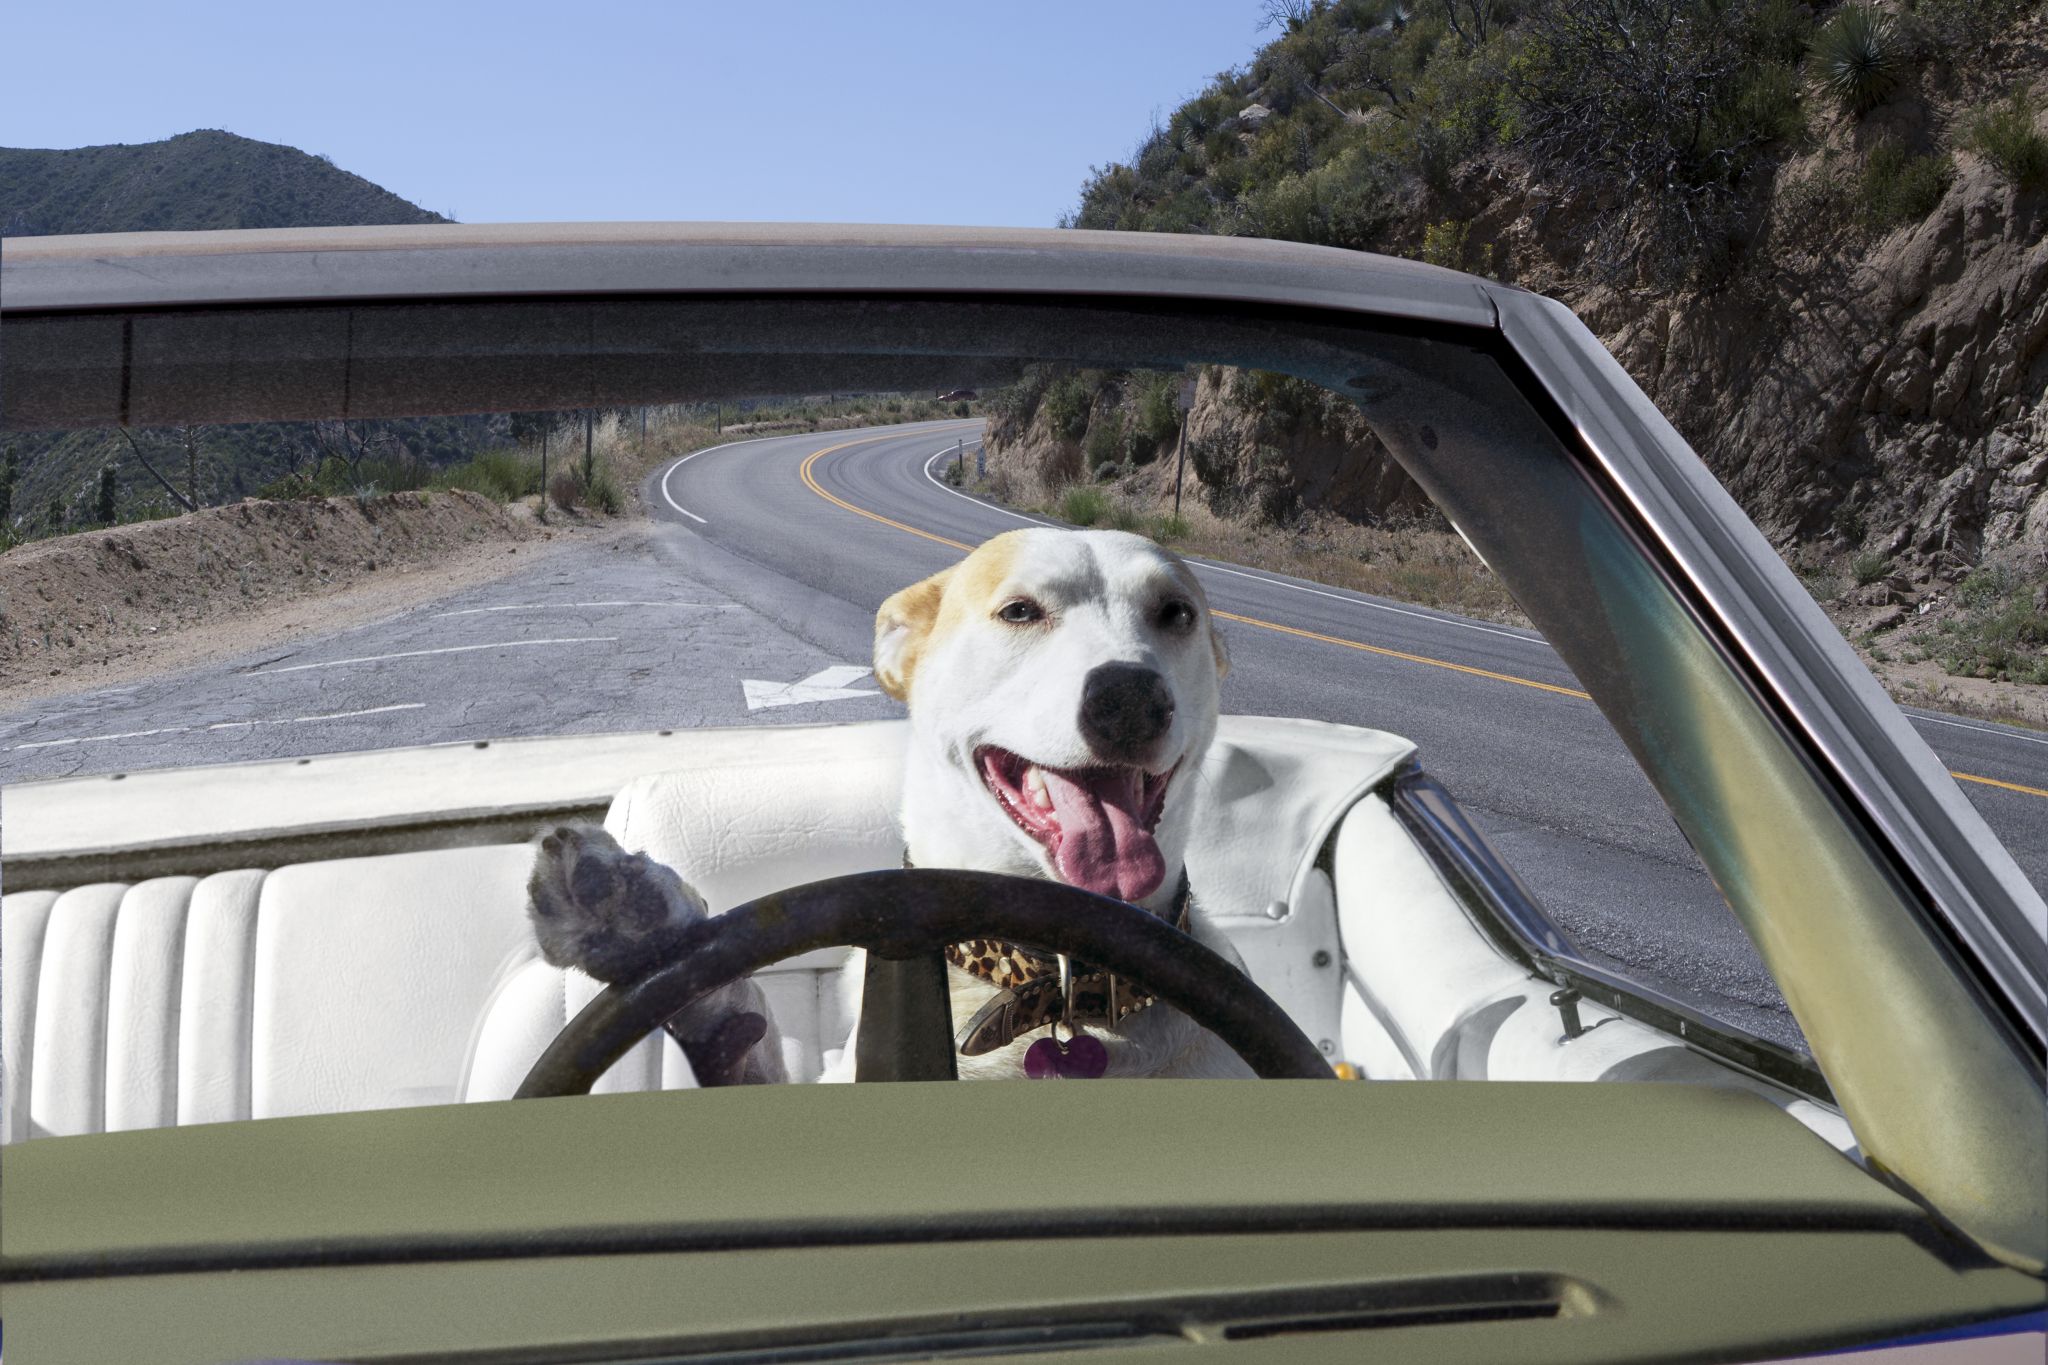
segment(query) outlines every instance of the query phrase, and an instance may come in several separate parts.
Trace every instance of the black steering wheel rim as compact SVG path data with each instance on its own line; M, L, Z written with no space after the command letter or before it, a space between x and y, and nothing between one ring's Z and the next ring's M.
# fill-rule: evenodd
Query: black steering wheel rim
M608 987L567 1023L530 1070L514 1097L529 1098L583 1094L638 1042L705 993L800 953L845 944L888 959L909 959L970 938L997 938L1076 958L1118 974L1214 1033L1264 1079L1332 1079L1333 1072L1318 1048L1256 983L1201 943L1144 909L1056 882L965 870L908 869L863 873L811 882L766 895L695 924L677 939L672 959L636 979Z

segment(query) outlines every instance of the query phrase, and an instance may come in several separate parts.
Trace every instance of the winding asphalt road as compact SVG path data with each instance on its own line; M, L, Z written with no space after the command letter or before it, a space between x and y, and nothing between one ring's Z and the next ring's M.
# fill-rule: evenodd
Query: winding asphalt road
M1198 571L1228 630L1234 664L1222 696L1226 712L1303 716L1387 729L1416 741L1423 765L1447 785L1569 933L1588 949L1785 1039L1796 1036L1773 984L1646 779L1567 669L1537 634L1232 566L1198 561ZM648 501L658 514L686 525L704 547L692 567L722 592L772 615L847 659L864 658L875 608L893 590L956 561L965 548L1033 519L959 492L936 477L956 438L974 435L979 424L962 422L848 435L750 443L687 456L649 481ZM1922 714L1914 718L2037 885L2048 885L2048 736Z
M600 546L571 546L500 579L368 624L200 670L48 700L0 716L0 782L452 741L743 724L852 720L902 714L866 677L874 611L888 594L957 560L964 548L1028 520L942 485L933 466L975 423L954 422L749 441L699 452L656 472L643 491L654 516L642 535ZM1768 976L1634 763L1554 654L1534 634L1225 565L1197 566L1227 626L1234 664L1223 690L1226 711L1315 717L1402 733L1582 947L1781 1040L1797 1034ZM2038 887L2048 885L2048 736L1918 713L1915 720Z

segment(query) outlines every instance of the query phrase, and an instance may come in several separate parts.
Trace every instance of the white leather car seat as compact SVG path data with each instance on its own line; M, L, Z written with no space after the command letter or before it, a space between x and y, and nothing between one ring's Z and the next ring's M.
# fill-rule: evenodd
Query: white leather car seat
M0 1039L5 1089L0 1139L508 1097L540 1051L597 986L539 962L524 915L530 848L502 845L299 864L280 868L8 894L0 903ZM1378 732L1300 720L1226 717L1205 767L1205 800L1189 856L1194 893L1264 985L1308 1033L1337 1052L1343 1000L1335 895L1315 857L1348 808L1413 753L1406 741ZM844 873L898 867L902 849L895 823L903 723L752 730L745 754L630 782L613 802L606 824L623 843L678 868L717 912L771 890ZM815 1080L844 1045L859 1003L845 952L826 950L781 964L758 977L775 1011L792 1080ZM599 1083L600 1091L693 1086L682 1052L660 1035L644 1042Z

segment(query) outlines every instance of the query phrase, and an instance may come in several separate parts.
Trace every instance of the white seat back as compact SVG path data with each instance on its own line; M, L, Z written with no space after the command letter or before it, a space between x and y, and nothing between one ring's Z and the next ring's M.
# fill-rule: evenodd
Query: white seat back
M6 1088L0 1140L506 1097L540 1050L597 986L539 963L523 909L531 849L517 845L415 853L80 888L62 893L20 892L0 900L0 1001ZM600 1081L599 1090L694 1085L679 1049L650 1039Z
M0 902L5 1101L0 1139L508 1097L547 1042L596 990L595 983L539 963L525 915L528 846L494 845L49 891L16 891ZM1229 935L1253 973L1315 1039L1339 1039L1341 1003L1337 914L1329 878L1313 861L1344 810L1412 752L1406 742L1381 733L1303 721L1227 717L1206 767L1189 871L1202 910ZM706 733L698 765L630 782L613 802L606 824L621 841L677 868L718 911L788 885L901 864L896 812L905 735L901 721L875 724ZM780 964L757 977L776 1015L791 1079L814 1080L838 1059L859 1005L845 950L825 950ZM693 1086L682 1052L660 1036L642 1044L599 1083L598 1090Z

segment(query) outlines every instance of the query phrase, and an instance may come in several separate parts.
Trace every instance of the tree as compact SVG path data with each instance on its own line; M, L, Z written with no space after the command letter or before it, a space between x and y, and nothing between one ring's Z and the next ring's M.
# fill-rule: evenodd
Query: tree
M508 416L511 439L520 446L527 446L542 438L554 420L553 412L512 412Z
M111 465L101 467L96 507L97 519L101 525L112 525L116 519L117 477L115 468Z
M1277 27L1283 34L1298 31L1311 20L1320 7L1316 0L1264 0L1260 9L1261 19L1258 31Z
M194 502L176 488L150 461L132 434L124 427L120 431L139 463L168 492L175 502L187 511L196 510Z
M1738 215L1741 178L1771 133L1733 115L1756 58L1744 47L1754 21L1755 0L1544 0L1523 15L1524 50L1507 75L1519 106L1520 141L1541 172L1570 194L1622 206L1595 244L1610 269L1624 274L1641 264L1653 275L1682 276L1725 252ZM1650 240L1639 245L1635 229L1646 229Z
M52 496L45 510L45 519L48 529L53 532L62 530L65 523L65 510L61 498Z

